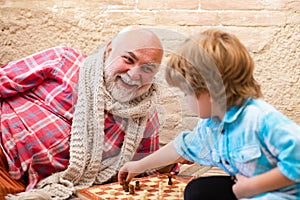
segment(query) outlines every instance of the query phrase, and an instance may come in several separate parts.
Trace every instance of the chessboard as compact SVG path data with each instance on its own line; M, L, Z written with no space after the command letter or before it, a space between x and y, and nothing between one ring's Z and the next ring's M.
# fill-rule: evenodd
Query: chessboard
M194 177L188 176L180 176L165 174L159 174L145 177L137 178L132 179L130 183L123 185L117 182L103 185L99 185L88 188L77 190L77 195L79 199L86 200L183 200L183 192L186 185Z

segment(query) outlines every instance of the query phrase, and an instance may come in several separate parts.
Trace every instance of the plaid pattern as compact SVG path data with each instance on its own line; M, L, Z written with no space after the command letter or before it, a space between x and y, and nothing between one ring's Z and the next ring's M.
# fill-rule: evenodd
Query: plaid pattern
M66 169L69 161L69 145L72 117L77 96L77 86L79 67L87 56L69 47L55 47L32 55L20 60L8 63L0 68L0 105L1 145L7 158L10 175L17 180L23 178L28 179L28 183L27 190L34 188L38 181L52 174L52 173ZM105 138L103 158L115 155L119 152L124 137L124 133L123 129L127 121L114 116L106 112L105 127ZM156 110L149 118L143 139L133 159L138 159L158 149L159 148L158 135L159 122Z
M120 151L122 146L125 134L124 129L126 125L126 121L109 113L106 113L105 124L105 143L103 146L103 159L117 155ZM137 160L142 158L159 149L159 139L158 134L159 122L157 112L153 112L148 120L145 132L142 140L138 148L136 153L133 158L133 160Z
M8 194L13 194L25 191L25 187L23 183L21 181L17 181L11 178L7 171L7 165L5 156L1 148L0 149L0 200L5 200L5 196Z

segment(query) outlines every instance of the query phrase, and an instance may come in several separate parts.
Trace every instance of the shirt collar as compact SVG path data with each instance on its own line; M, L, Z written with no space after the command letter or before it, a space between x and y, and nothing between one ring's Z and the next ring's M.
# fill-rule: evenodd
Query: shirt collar
M232 106L226 113L223 120L224 123L231 123L236 120L241 113L250 101L252 99L247 99L244 103L243 105L239 106Z

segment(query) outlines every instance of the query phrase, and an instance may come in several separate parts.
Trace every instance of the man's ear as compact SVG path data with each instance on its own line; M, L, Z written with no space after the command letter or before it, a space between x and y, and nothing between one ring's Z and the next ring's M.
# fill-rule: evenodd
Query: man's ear
M112 49L112 41L108 42L108 44L106 46L106 48L104 54L104 60L106 60L110 53Z

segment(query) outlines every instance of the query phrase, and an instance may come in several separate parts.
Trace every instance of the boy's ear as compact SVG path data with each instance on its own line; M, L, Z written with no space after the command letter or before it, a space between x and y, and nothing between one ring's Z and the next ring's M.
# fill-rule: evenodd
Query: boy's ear
M106 59L109 55L112 49L112 41L110 41L106 46L106 48L104 54L104 60L106 60Z

